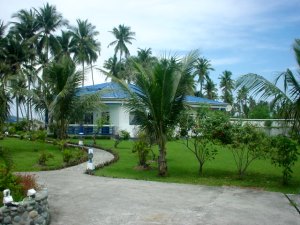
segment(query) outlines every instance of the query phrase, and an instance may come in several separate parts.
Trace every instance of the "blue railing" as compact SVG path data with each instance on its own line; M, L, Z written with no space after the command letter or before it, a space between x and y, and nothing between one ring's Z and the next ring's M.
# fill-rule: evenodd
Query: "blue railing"
M96 125L88 124L81 125L79 124L70 124L68 128L67 133L70 135L76 135L80 134L89 135L93 135L96 133L99 135L113 135L114 133L114 126L109 125L105 125L98 130Z

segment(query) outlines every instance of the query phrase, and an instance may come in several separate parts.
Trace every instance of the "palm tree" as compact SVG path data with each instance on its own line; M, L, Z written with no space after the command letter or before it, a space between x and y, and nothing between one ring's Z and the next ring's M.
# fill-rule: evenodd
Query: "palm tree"
M92 63L96 61L98 57L98 53L100 52L100 44L95 38L99 33L100 32L96 31L96 27L94 26L86 20L82 20L78 19L77 22L77 27L71 27L71 30L76 47L74 49L74 53L75 53L74 57L77 62L82 64L83 78L82 82L82 86L84 86L84 63L87 63L91 65Z
M155 135L157 143L159 147L158 172L160 176L165 176L167 172L166 149L167 133L173 131L179 119L179 115L185 107L184 100L186 95L193 92L193 88L194 82L192 74L193 65L198 55L197 52L193 52L179 62L176 58L167 59L165 58L158 61L151 68L146 69L139 63L135 63L136 75L136 82L137 92L133 92L125 82L118 80L121 85L125 88L131 97L127 106L130 111L134 114L142 129Z
M37 45L37 51L39 55L39 59L41 64L44 69L49 62L50 52L58 48L59 44L53 33L59 28L68 24L67 20L63 19L62 14L58 12L55 6L50 5L47 3L42 8L36 9L34 8L36 14L36 18L38 25L39 30L38 31L38 35L39 39ZM44 115L45 113L45 127L48 128L49 117L48 112L49 114L49 109L45 107ZM46 96L48 92L48 86L46 81L41 94L45 95L45 99L50 98ZM47 81L47 74L43 70L43 79Z
M198 76L198 82L200 85L200 89L198 94L196 95L202 97L203 97L202 88L203 90L204 81L208 79L209 77L209 71L214 71L214 68L211 67L210 60L205 59L207 58L201 57L203 58L198 58L195 65L195 76Z
M21 36L22 41L28 45L27 51L27 55L28 59L24 66L27 70L25 74L27 75L27 81L28 93L30 93L32 85L35 79L35 75L36 53L37 55L36 48L36 42L38 37L37 33L39 26L36 18L36 14L34 10L30 9L30 10L21 10L12 16L18 21L10 23L14 25L11 28L11 32ZM29 120L31 113L31 120L32 118L31 101L29 97L27 99L27 119Z
M6 85L7 81L9 66L5 63L6 56L6 52L7 38L3 35L5 34L5 30L7 27L1 19L0 21L0 129L1 129L9 114L10 109L9 106L9 99L7 87Z
M262 76L255 74L247 74L240 77L237 81L237 87L245 87L249 89L254 96L259 96L263 100L268 100L272 99L271 104L273 108L280 108L280 113L282 117L286 119L286 121L292 124L292 128L295 133L299 136L300 128L300 74L298 69L295 75L289 68L286 71L278 75L274 83L272 83ZM300 62L300 39L295 39L293 46L293 48L298 66L299 70ZM277 85L280 80L283 80L283 91Z
M17 22L11 22L13 25L11 29L14 32L16 32L20 34L24 40L29 40L36 36L38 29L39 31L39 26L38 22L36 18L36 14L34 10L30 9L29 11L23 9L17 12L18 13L13 14L12 18L14 18L18 20ZM32 40L31 40L32 42L34 41Z
M64 139L66 136L66 132L71 113L75 103L77 97L76 93L76 89L81 81L83 73L76 71L76 67L72 60L68 57L64 57L58 62L53 62L46 68L47 72L50 91L53 95L53 98L50 104L49 110L51 118L53 118L56 122L58 126L56 127L59 129L57 133L59 138Z
M214 100L218 98L216 84L209 78L208 78L206 83L204 87L205 93L206 93L205 96L206 98Z
M59 28L68 24L67 20L63 19L63 18L62 14L58 12L55 6L49 5L49 3L48 3L43 7L38 9L34 9L36 14L36 20L38 25L40 37L40 39L38 42L37 49L40 55L40 56L44 61L44 63L48 63L50 50L54 49L52 48L57 48L58 43L53 33Z
M106 73L111 75L115 77L117 77L120 79L120 77L118 77L118 71L117 66L118 68L118 61L116 55L113 55L115 56L109 58L109 59L104 61L104 63L103 67L108 70L108 72L100 70L100 71L104 72L105 75Z
M220 87L222 91L221 99L225 102L230 104L233 105L233 96L232 91L234 88L234 82L231 77L232 75L233 74L229 71L225 70L219 78L221 80L220 83Z
M15 98L16 108L16 119L18 123L19 121L19 112L21 108L20 106L21 104L26 102L26 97L24 97L28 94L26 90L27 88L25 75L21 72L20 72L17 77L17 79L15 79L11 80L10 89L10 93L12 96L12 98Z
M247 87L243 86L239 89L238 88L237 96L237 100L236 98L237 104L239 115L241 117L248 118L248 116L249 108L247 104L249 99L248 100L249 89Z
M135 32L132 32L130 27L123 24L124 25L119 25L118 28L114 27L112 31L109 32L111 33L115 36L116 40L112 42L108 45L108 47L113 46L115 46L114 50L116 56L119 51L120 55L119 58L119 62L121 62L121 59L124 52L126 59L130 54L128 49L126 45L127 44L132 44L131 40L135 40L134 35L135 37Z
M58 62L62 57L67 57L71 58L72 51L74 51L75 44L72 38L72 33L68 31L64 31L62 30L60 36L56 36L57 42L58 40L59 45L57 49L55 49L55 57Z

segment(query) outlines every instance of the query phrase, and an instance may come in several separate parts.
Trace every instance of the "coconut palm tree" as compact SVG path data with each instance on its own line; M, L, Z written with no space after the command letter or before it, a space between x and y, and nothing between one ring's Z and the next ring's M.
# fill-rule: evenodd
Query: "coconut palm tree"
M247 74L240 77L237 81L237 87L244 87L248 88L251 93L255 96L259 96L261 100L272 100L271 104L273 108L279 108L281 116L286 119L286 121L292 123L292 128L299 136L300 128L300 74L298 69L296 73L288 69L286 71L278 75L274 83L269 81L261 75L253 74ZM300 39L295 39L293 46L293 48L298 66L299 70L300 63ZM277 83L282 80L283 82L283 90L281 90Z
M58 62L61 58L65 57L67 57L71 58L71 55L74 50L75 46L75 42L74 42L72 37L73 37L71 32L62 30L61 33L61 35L57 36L56 37L56 38L59 44L55 50L55 58Z
M40 37L37 45L37 49L43 62L48 64L50 53L53 49L53 48L57 48L58 43L56 37L55 39L54 33L57 29L68 24L67 20L63 19L63 18L62 14L58 12L55 6L51 5L50 6L48 2L44 7L38 9L34 9L36 14L36 20L38 25Z
M101 70L99 71L101 71L105 74L109 74L115 77L121 78L119 77L118 76L118 60L115 54L114 56L109 58L109 59L104 61L104 63L103 67L107 70L108 70L108 72Z
M202 58L198 58L195 64L195 78L197 75L198 79L198 83L200 84L200 89L198 94L196 95L202 97L203 97L203 93L202 92L204 83L209 77L209 73L210 71L214 71L214 69L210 63L210 60L207 59L203 57Z
M27 10L23 9L12 15L12 17L17 20L10 23L14 25L11 28L11 32L21 36L22 41L28 45L27 51L27 55L28 59L23 66L27 70L23 73L27 75L27 81L28 93L30 93L32 85L35 80L36 70L35 72L36 58L37 54L36 47L38 35L37 34L39 27L38 23L36 19L36 15L35 11L31 9ZM32 118L31 101L28 95L27 102L27 119Z
M230 104L233 105L233 96L232 92L234 89L234 82L231 77L232 77L232 72L225 70L219 78L220 80L220 87L222 91L221 99L225 102Z
M50 104L49 110L51 118L53 118L56 122L59 128L58 135L59 138L63 139L65 138L67 126L70 119L70 115L74 106L77 97L76 93L76 89L79 85L82 79L82 73L77 71L76 72L76 67L72 60L68 57L62 57L60 61L51 63L46 69L47 71L50 91L53 95L53 98Z
M108 45L108 47L113 46L115 46L114 50L116 56L119 51L120 56L119 57L119 62L121 62L122 55L125 54L126 59L130 54L126 44L132 44L132 40L135 40L134 35L135 37L135 32L132 32L130 27L123 24L124 25L119 25L118 28L114 27L112 31L110 31L115 37L116 40L115 40Z
M11 80L10 89L10 93L12 97L12 99L15 99L16 111L16 119L18 123L19 121L19 112L21 108L21 104L26 102L27 88L25 75L21 72L20 72L17 77L17 79L15 79Z
M7 39L5 35L5 31L7 27L1 19L0 21L0 129L2 129L2 127L9 114L10 109L9 106L9 98L6 83L9 67L5 62L6 56L6 51Z
M206 84L204 85L205 95L206 98L214 100L218 98L216 84L209 78L206 80Z
M50 53L51 52L58 48L59 44L55 37L54 32L59 28L68 24L67 20L63 19L62 14L58 12L55 6L47 4L38 9L34 8L36 14L36 18L38 25L39 30L38 31L38 35L37 50L39 57L39 63L42 65L42 69L49 63ZM44 99L51 98L48 96L45 95L49 94L47 82L45 82L41 94L45 96ZM48 128L49 117L48 113L49 109L45 107L44 115L45 113L45 127ZM47 81L47 75L44 70L43 71L43 80Z
M237 100L236 98L237 104L237 108L240 117L248 118L249 109L248 105L249 97L249 90L246 86L242 86L237 92Z
M74 57L77 62L82 64L83 78L82 82L82 86L84 86L84 67L85 63L91 64L96 61L100 52L100 42L98 42L95 38L99 33L100 32L96 31L96 27L94 26L86 20L82 20L78 19L77 22L77 27L71 27L71 30L75 44L74 53Z
M159 147L158 172L160 176L165 176L167 173L166 149L167 133L173 131L179 119L180 114L185 107L184 99L186 95L192 93L194 82L192 73L193 65L196 60L198 55L197 52L192 52L186 57L179 61L175 58L168 59L164 58L158 61L150 68L146 69L139 63L135 63L136 77L136 86L138 91L133 92L125 82L118 80L119 82L130 95L130 99L127 107L135 116L140 125L141 129L145 130L154 134L156 138L156 142Z

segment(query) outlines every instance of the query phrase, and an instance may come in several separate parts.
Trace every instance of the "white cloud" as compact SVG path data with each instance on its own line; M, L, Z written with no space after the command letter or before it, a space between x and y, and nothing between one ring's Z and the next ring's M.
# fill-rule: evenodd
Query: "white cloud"
M271 32L278 30L291 23L300 23L298 13L291 14L284 11L290 7L299 8L300 4L299 0L268 0L264 1L258 0L216 0L212 1L202 0L150 0L146 1L136 0L87 0L83 1L63 0L48 0L50 4L56 5L59 12L75 26L76 18L87 19L96 26L100 33L99 39L102 46L101 56L97 64L101 67L104 60L113 55L113 48L106 47L114 38L108 31L120 24L129 25L136 34L136 39L130 47L130 51L135 54L138 47L143 48L152 48L154 53L169 52L185 52L195 48L203 52L213 51L220 55L214 56L214 65L232 65L244 62L242 58L247 56L248 52L256 49L265 50L281 51L286 47L286 43L274 44ZM45 2L38 0L29 0L25 1L12 0L8 2L4 1L0 2L1 16L5 21L10 20L11 14L23 8L42 7ZM244 56L240 52L245 51Z

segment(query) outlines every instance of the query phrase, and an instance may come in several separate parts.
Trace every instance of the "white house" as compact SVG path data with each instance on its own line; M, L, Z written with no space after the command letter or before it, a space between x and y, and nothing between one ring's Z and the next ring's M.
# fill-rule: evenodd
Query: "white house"
M87 86L80 88L79 93L81 95L88 94L92 94L101 91L102 102L107 106L103 109L99 109L99 111L96 111L89 115L86 115L85 124L81 127L77 124L71 124L69 128L69 134L78 134L79 132L83 132L86 134L92 134L97 126L97 121L99 118L103 118L107 121L107 125L104 125L98 134L107 135L112 135L116 133L121 130L125 130L129 132L131 136L135 136L138 129L137 124L135 124L134 116L126 109L125 105L128 99L128 96L118 84L113 82L109 82L91 86ZM193 108L197 108L204 104L210 105L211 109L222 110L226 110L229 104L216 101L198 97L192 96L186 96L186 102ZM136 86L129 84L129 87L134 91L138 90Z

